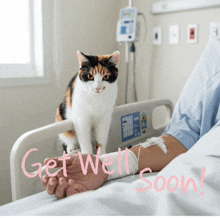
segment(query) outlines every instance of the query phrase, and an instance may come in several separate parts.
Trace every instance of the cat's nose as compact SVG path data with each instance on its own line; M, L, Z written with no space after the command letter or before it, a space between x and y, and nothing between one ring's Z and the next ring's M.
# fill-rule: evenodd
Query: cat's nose
M97 92L98 91L102 88L96 88Z

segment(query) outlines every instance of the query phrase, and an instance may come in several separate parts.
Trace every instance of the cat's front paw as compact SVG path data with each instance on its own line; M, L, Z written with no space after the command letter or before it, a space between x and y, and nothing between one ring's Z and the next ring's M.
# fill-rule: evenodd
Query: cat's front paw
M79 149L77 146L73 145L74 146L67 146L66 149L67 154L71 154L76 153L80 150Z

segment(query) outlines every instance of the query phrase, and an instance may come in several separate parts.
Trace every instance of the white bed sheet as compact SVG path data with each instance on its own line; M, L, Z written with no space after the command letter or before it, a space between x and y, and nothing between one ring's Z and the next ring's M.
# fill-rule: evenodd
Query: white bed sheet
M130 176L113 181L108 182L102 187L97 190L79 194L60 200L56 200L55 196L51 196L44 192L16 201L0 207L0 215L79 215L166 215L220 215L220 158L217 156L206 156L202 154L197 154L190 151L185 154L181 155L174 160L158 174L144 174L144 177L153 183L158 176L163 176L168 181L169 176L176 176L179 180L183 174L186 178L191 178L195 179L198 190L195 192L192 185L190 185L186 194L182 190L179 184L177 191L171 192L165 187L163 191L158 192L153 188L144 192L138 192L135 187L144 188L149 185L140 179L138 175ZM201 187L201 173L203 167L206 167L206 173L204 181L204 188ZM177 185L173 179L170 187L173 188ZM201 191L204 191L205 195L200 195Z

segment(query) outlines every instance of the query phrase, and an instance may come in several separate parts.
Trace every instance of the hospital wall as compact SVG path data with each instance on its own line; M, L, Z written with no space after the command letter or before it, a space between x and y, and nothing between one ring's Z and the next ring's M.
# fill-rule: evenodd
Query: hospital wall
M82 1L62 0L44 0L44 10L47 10L47 17L53 25L47 30L50 35L50 42L46 43L52 43L51 49L47 48L47 55L51 56L52 61L51 65L53 66L50 70L51 81L47 84L43 84L27 86L0 87L0 206L11 201L10 168L9 161L11 148L16 140L24 133L31 130L54 122L56 109L63 99L67 84L70 79L78 70L78 62L76 53L77 49L89 54L103 54L115 51L118 45L115 40L115 28L118 17L118 13L120 6L115 5L115 1L103 0L97 0L95 5L94 1L86 0ZM51 146L49 141L46 146ZM50 2L54 2L53 6Z
M210 22L220 21L219 14L220 16L220 8L213 8L171 13L158 15L151 15L149 12L150 5L160 0L134 0L134 7L137 7L138 11L142 12L145 14L147 22L147 35L145 44L137 45L137 75L138 96L141 101L145 96L151 99L158 98L168 98L175 104L186 81L196 64L209 39L209 35L210 31L209 26ZM199 34L198 39L198 43L194 44L187 44L187 24L198 24L198 30ZM176 45L169 45L169 25L180 25L180 43ZM153 32L152 34L153 28L159 26L162 28L162 41L161 45L152 45ZM123 5L127 5L127 1L124 1Z

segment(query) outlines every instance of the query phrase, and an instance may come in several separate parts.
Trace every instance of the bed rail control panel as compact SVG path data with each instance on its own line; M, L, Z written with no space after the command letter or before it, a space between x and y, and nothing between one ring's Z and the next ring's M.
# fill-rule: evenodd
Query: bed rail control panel
M140 134L145 134L146 132L147 124L147 120L146 113L144 112L138 112L130 114L121 117L121 124L122 138L122 142L124 142L140 136L142 135Z

